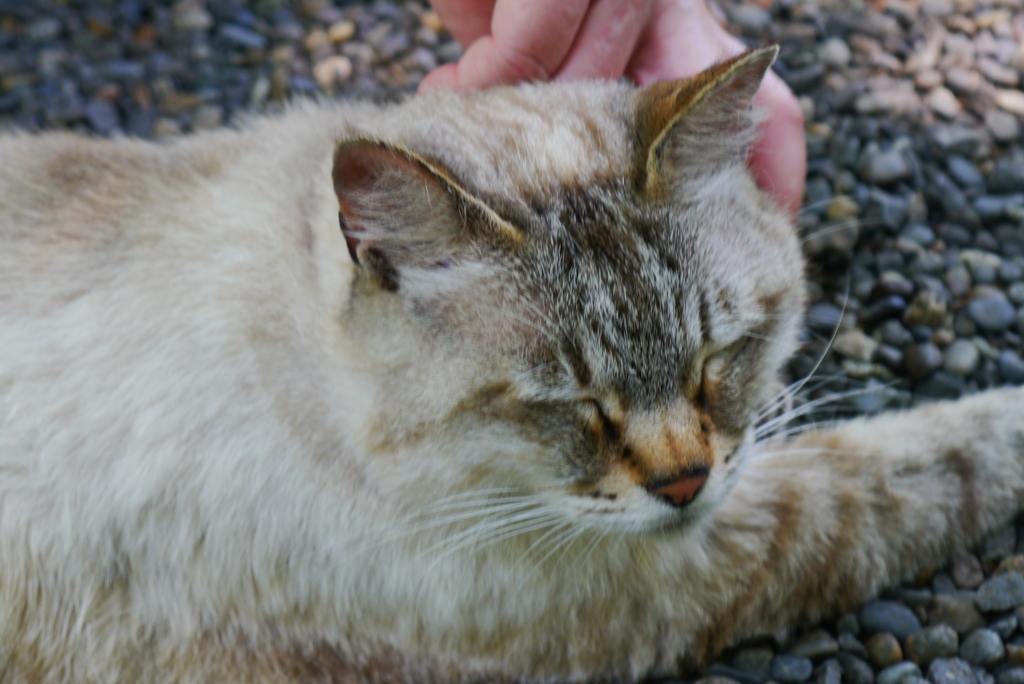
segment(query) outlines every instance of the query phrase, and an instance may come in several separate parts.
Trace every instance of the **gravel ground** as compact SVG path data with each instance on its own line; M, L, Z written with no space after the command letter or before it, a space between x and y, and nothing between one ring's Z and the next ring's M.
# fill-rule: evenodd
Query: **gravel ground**
M805 207L797 218L808 257L811 300L804 348L788 369L793 380L814 373L797 402L811 421L867 413L1024 381L1024 151L1021 146L1024 114L1024 0L784 0L740 3L725 0L714 8L735 33L752 44L775 41L783 48L776 69L800 97L808 123L809 173ZM407 97L427 71L461 54L434 14L421 2L332 3L328 0L105 0L38 1L0 0L0 127L72 130L106 136L125 134L160 139L228 124L243 111L275 111L291 98L314 95L387 101ZM1024 524L997 531L975 553L966 553L841 619L789 639L759 642L734 650L706 672L705 684L800 684L1024 684Z

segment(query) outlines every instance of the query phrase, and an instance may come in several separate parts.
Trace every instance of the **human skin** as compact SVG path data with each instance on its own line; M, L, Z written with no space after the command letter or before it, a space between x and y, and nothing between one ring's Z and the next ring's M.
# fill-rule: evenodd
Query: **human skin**
M425 77L419 92L437 89L469 90L493 85L533 81L629 77L640 85L695 75L711 64L744 51L745 47L719 24L701 0L431 0L434 7L455 39L467 49L458 63L440 66ZM784 208L794 212L800 208L806 172L806 156L802 110L793 94L777 75L769 71L753 103L768 113L749 158L749 166L759 185Z

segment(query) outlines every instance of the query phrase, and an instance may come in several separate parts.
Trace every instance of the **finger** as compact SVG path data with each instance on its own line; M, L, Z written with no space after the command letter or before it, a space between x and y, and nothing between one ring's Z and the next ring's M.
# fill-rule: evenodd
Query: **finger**
M498 0L494 8L490 35L481 36L469 46L455 67L454 74L446 71L443 82L457 90L466 90L524 81L548 81L556 71L570 49L587 10L588 0ZM442 75L431 82L442 83Z
M637 42L651 18L653 3L649 0L597 0L590 7L577 34L571 50L558 69L557 80L571 80L591 78L609 78L616 79L622 76L637 46Z
M455 40L465 47L469 45L481 37L490 33L491 22L496 0L432 0L431 5L440 17L446 28Z
M779 77L773 72L769 71L754 100L755 107L762 107L768 111L768 115L761 127L759 138L752 147L749 158L749 167L759 186L775 198L779 205L794 213L798 212L802 203L806 172L806 147L803 115L797 99Z
M440 66L429 72L419 85L417 89L417 94L422 94L436 90L457 90L458 80L457 68L455 64L446 64Z

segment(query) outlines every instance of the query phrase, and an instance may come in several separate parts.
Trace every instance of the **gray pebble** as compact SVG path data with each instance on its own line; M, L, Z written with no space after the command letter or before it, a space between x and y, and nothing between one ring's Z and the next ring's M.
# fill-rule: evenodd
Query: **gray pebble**
M997 675L996 680L997 684L1024 684L1024 667L1013 667L1002 671Z
M262 49L266 47L267 39L262 34L237 24L225 23L219 27L218 35L224 42L232 46L248 49Z
M955 585L949 588L949 593L936 594L933 598L930 606L928 616L930 622L948 624L962 636L984 625L984 619L974 603L973 598L966 596L961 593L954 593L956 590Z
M808 658L814 661L819 661L836 655L839 651L839 646L835 639L826 631L822 629L816 629L802 636L788 651L789 655Z
M858 615L859 621L863 629L869 633L888 632L902 640L921 629L920 622L913 612L904 605L891 601L880 600L871 602L862 607Z
M1002 660L1005 656L1005 650L999 634L992 630L985 628L974 631L964 639L959 650L959 655L970 664L983 667L988 667Z
M975 600L977 607L984 612L996 612L1024 606L1024 576L1016 573L1008 573L995 576L985 582L979 587Z
M967 662L959 658L951 658L947 659L937 659L929 666L927 675L929 681L933 684L977 684L973 670Z
M1007 112L993 108L985 114L985 124L994 139L998 142L1005 144L1013 143L1020 138L1021 130L1020 124L1016 116Z
M748 3L742 3L730 9L729 16L732 21L746 32L754 34L759 34L766 30L770 25L772 21L771 13L767 10L757 5Z
M860 625L856 615L848 612L836 621L836 631L839 635L848 634L855 636L860 633Z
M921 673L920 667L916 663L910 662L901 662L888 667L878 673L875 682L877 684L899 684L904 677L913 676L920 677Z
M1003 194L1024 192L1024 158L1015 155L997 160L994 168L988 178L987 186L989 191L996 194Z
M998 634L1004 641L1010 638L1016 630L1018 625L1018 621L1016 615L1009 615L992 622L989 626L990 629Z
M999 353L998 361L998 365L1000 373L1005 381L1011 384L1017 385L1024 384L1024 362L1016 351L1006 349Z
M985 178L973 163L963 157L957 155L953 155L946 160L947 168L950 174L959 185L966 190L982 190L985 186Z
M926 341L927 343L909 346L904 351L904 367L908 376L913 379L920 380L928 378L932 373L943 365L943 355L936 345Z
M846 66L850 62L851 56L851 51L844 40L836 37L830 37L818 47L818 53L821 60L828 66L834 68L841 68Z
M850 633L845 632L839 634L837 638L837 642L841 649L843 651L864 659L868 659L869 655L865 646L857 637Z
M971 319L980 329L991 332L1002 332L1012 325L1016 317L1016 308L1000 293L979 297L970 302L967 308L967 312Z
M950 373L962 376L969 376L976 368L980 359L980 354L977 348L971 341L961 339L956 341L945 350L944 355L943 368Z
M790 655L778 655L772 662L770 672L771 679L784 684L798 684L809 679L813 671L813 664L809 658Z
M907 658L926 668L934 659L955 656L959 649L959 639L957 633L951 626L944 624L937 624L925 628L907 638L904 649Z
M843 670L842 679L843 684L874 684L875 675L869 664L860 658L845 652L841 652L837 658Z
M867 153L859 170L860 177L867 182L882 185L889 185L908 178L912 175L912 168L907 159L902 153L892 150Z
M762 647L754 647L744 648L737 651L730 661L731 666L739 670L753 674L763 678L767 678L770 672L772 661L775 655L773 650L769 647L760 646Z
M837 659L829 659L816 669L815 676L815 684L842 684L842 668Z

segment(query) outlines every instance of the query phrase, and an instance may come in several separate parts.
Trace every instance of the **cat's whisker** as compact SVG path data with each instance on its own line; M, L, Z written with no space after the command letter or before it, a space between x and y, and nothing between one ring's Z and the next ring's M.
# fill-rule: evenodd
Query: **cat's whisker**
M799 239L799 243L802 245L812 239L824 236L851 228L870 227L872 222L859 219L851 219L835 223L830 223L825 226L806 234Z
M877 387L871 387L830 394L803 404L755 428L755 441L760 439L767 434L772 434L774 428L788 423L795 419L812 412L823 406L857 396L877 391L883 388Z

